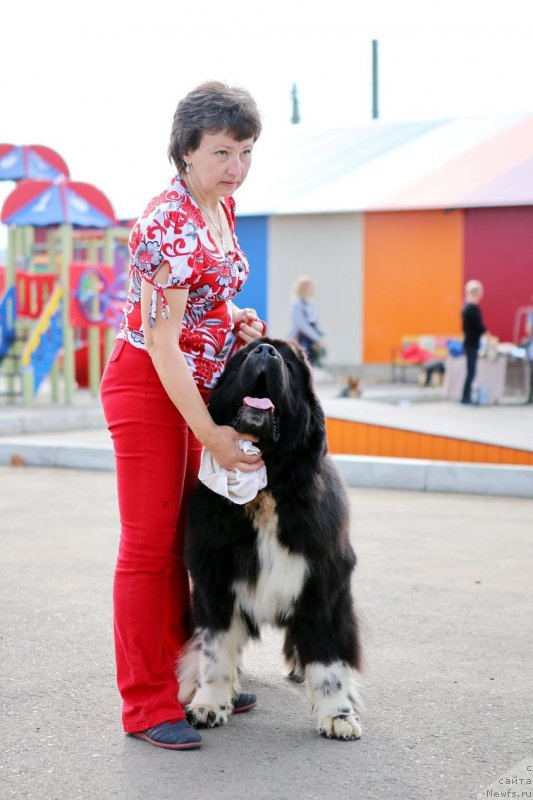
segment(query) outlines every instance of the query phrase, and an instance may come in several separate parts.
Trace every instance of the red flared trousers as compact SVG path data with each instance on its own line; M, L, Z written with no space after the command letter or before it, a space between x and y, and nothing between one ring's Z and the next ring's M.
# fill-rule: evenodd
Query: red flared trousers
M198 474L201 446L166 393L146 351L119 339L105 369L101 387L102 404L115 451L121 533L114 583L114 624L117 682L123 701L123 725L126 732L143 730L164 721L184 718L184 712L178 700L176 661L181 647L189 635L190 600L188 575L183 561L183 544L186 507Z

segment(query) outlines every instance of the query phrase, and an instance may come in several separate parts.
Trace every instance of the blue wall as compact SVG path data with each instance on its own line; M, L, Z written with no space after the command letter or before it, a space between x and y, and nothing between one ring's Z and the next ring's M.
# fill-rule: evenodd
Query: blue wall
M250 266L249 278L240 294L235 298L235 302L238 307L246 307L255 308L259 317L268 322L267 279L268 247L268 216L251 216L237 219L236 230L239 243L246 255Z

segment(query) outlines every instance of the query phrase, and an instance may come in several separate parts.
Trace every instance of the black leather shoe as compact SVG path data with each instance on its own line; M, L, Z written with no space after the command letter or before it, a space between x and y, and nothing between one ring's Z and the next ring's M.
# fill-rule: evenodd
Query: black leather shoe
M144 731L132 732L131 736L142 739L157 747L178 750L196 749L200 747L202 743L201 735L191 726L187 720L182 720L175 722L163 722Z

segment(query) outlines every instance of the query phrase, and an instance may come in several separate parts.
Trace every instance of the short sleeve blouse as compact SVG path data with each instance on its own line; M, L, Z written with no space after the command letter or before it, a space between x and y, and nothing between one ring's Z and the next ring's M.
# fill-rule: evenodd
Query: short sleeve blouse
M130 263L128 295L118 338L126 339L133 346L144 349L145 345L140 306L141 283L144 279L153 286L150 313L150 325L154 325L156 313L167 315L166 291L187 288L189 292L178 343L200 389L207 391L214 385L228 358L240 344L233 330L230 302L241 288L248 276L249 267L235 234L235 206L233 198L225 198L222 202L233 238L234 247L224 254L215 243L198 205L179 176L175 176L168 187L151 201L132 229L129 240ZM163 284L157 281L158 270L165 265L169 268L168 278ZM161 303L159 312L157 301L159 295Z

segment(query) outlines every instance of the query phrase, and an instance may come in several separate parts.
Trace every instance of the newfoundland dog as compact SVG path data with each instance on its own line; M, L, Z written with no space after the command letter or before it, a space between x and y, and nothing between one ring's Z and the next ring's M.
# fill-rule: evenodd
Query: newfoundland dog
M359 685L361 654L357 620L351 593L351 580L356 560L349 538L348 502L343 484L327 453L324 414L313 390L311 371L302 349L293 342L263 338L245 347L232 357L213 391L208 409L216 423L257 435L266 468L267 485L251 500L239 505L199 483L190 504L186 542L186 557L193 584L193 611L196 628L179 664L180 696L192 725L211 728L226 723L239 689L239 665L243 647L249 638L259 638L262 624L275 625L285 631L284 653L293 680L305 681L317 730L326 737L347 740L361 737Z

